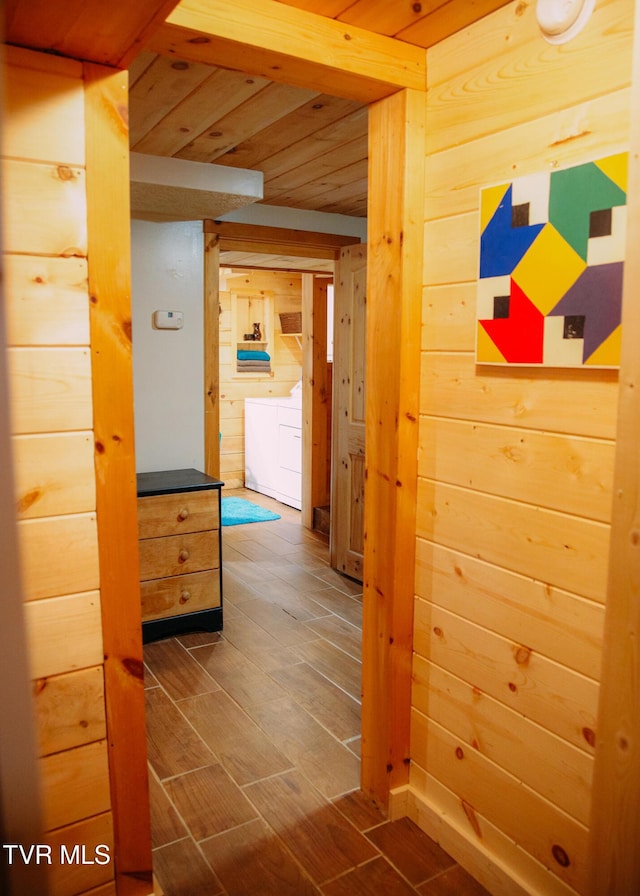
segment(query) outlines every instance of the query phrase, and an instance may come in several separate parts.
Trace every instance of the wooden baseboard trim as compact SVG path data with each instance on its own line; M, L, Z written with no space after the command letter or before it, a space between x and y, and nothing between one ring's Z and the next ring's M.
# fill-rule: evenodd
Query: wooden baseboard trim
M392 819L403 804L406 808L406 815L448 853L494 896L575 896L575 892L519 848L512 841L483 819L475 821L481 826L480 836L468 825L466 830L448 807L429 800L409 786L391 794L390 810Z

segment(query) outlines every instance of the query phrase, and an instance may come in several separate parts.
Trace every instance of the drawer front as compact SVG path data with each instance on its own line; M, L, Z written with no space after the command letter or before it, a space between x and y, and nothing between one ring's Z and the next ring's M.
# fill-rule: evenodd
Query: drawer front
M166 537L145 539L139 542L140 564L140 577L141 581L179 575L211 569L217 569L219 565L219 535L217 531L206 531Z
M169 617L186 613L221 607L220 576L218 569L192 574L142 582L141 587L142 617L143 621Z
M302 452L301 433L300 429L282 425L279 425L279 463L280 467L297 473L301 473Z
M299 509L301 505L301 494L302 490L301 485L301 474L283 468L280 472L278 499Z
M218 489L142 497L138 498L138 526L139 538L151 538L166 535L172 535L184 532L193 532L219 528Z
M284 407L278 407L278 424L289 426L301 430L302 424L302 413L301 409Z

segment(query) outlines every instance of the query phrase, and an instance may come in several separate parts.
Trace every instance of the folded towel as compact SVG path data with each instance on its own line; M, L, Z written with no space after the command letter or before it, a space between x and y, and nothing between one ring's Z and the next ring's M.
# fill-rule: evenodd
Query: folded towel
M237 372L252 372L271 373L271 367L269 362L259 361L254 362L246 361L246 362L237 362Z
M270 361L270 355L266 352L262 351L242 350L237 350L237 357L238 361Z

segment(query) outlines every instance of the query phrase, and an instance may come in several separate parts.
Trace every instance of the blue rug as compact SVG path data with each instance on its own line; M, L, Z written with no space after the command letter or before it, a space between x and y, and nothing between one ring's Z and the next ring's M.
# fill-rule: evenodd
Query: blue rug
M245 499L236 497L224 497L221 499L222 517L222 526L231 526L263 521L267 521L280 519L280 515L265 509Z

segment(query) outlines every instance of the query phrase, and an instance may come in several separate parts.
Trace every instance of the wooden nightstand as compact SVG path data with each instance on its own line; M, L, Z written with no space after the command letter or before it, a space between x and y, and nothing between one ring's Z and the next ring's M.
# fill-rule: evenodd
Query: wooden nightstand
M138 474L137 479L141 597L144 642L191 631L218 631L222 629L222 575L220 514L222 482L194 469L182 469Z

